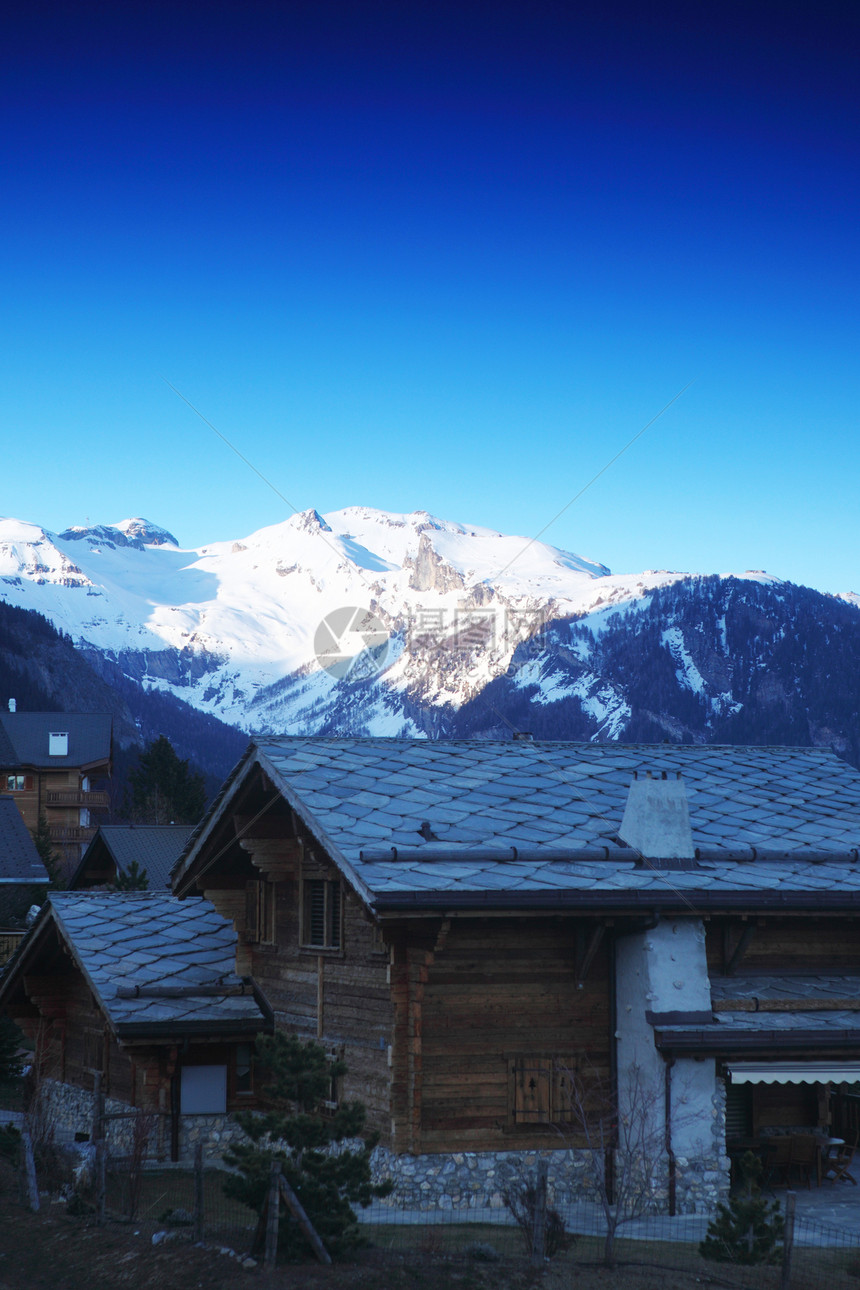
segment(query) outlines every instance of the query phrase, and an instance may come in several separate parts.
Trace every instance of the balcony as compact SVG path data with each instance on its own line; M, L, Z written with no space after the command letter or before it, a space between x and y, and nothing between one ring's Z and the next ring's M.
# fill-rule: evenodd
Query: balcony
M50 824L49 829L51 841L60 845L85 844L92 840L96 832L96 827L66 826Z
M97 810L108 809L110 804L108 791L102 790L96 790L86 791L75 789L65 790L48 790L46 794L46 806L51 807L83 807Z

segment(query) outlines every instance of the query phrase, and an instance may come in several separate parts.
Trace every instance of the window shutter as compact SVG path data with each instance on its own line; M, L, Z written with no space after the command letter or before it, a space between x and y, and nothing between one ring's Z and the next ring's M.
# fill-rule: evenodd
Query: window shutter
M553 1067L551 1059L528 1057L516 1060L514 1077L515 1087L515 1098L514 1113L516 1123L548 1123L551 1119L551 1095Z
M308 943L313 946L322 947L326 946L325 887L325 880L314 879L306 882L307 898L307 923Z
M329 930L330 934L328 944L334 948L340 948L341 942L341 890L339 881L329 882L329 917L330 921Z

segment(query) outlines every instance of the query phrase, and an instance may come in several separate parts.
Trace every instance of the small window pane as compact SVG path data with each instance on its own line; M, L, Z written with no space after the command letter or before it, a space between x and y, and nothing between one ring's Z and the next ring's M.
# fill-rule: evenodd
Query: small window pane
M252 1089L252 1050L250 1044L237 1045L235 1058L236 1066L236 1093L250 1093Z
M205 1066L183 1066L181 1072L181 1111L185 1114L222 1114L226 1112L227 1083L227 1065L207 1065Z

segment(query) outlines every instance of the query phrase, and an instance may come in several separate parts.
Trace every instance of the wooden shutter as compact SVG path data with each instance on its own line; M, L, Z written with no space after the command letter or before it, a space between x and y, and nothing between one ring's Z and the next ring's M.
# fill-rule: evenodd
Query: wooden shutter
M513 1064L514 1100L514 1119L516 1124L547 1123L552 1119L552 1099L553 1063L551 1058L524 1057L515 1059Z
M341 890L339 881L333 881L328 883L329 891L329 908L328 913L329 929L329 938L327 943L334 948L340 948L341 944Z
M304 936L306 944L317 947L325 947L326 940L325 879L311 879L305 881Z

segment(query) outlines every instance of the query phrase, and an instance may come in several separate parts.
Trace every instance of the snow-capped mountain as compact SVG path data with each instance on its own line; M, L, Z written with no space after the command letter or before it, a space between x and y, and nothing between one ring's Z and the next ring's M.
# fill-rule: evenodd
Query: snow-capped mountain
M635 599L676 574L613 577L603 565L527 539L439 520L423 512L400 516L359 507L322 517L312 510L242 538L184 551L169 532L140 518L53 534L20 520L0 520L0 597L17 606L38 610L86 651L100 653L147 686L171 691L200 709L245 729L311 731L355 690L355 677L324 669L318 662L320 623L339 611L350 606L371 612L385 653L374 661L374 693L363 695L363 725L374 733L417 733L408 709L418 696L422 705L458 704L507 667L518 642L536 632L545 620Z
M744 706L731 665L731 610L725 610L708 650L703 650L693 619L682 610L703 580L669 571L614 575L603 565L540 542L434 518L422 511L402 516L355 506L323 517L312 510L239 539L183 550L171 533L141 518L54 533L17 520L0 520L0 600L38 611L60 628L103 675L121 675L149 690L170 694L243 730L313 733L425 734L482 731L510 724L534 725L522 708L556 729L560 710L567 727L587 738L629 737L641 717L636 668L616 667L620 637L653 646L679 694L695 701L688 723L655 726L651 738L675 729L680 737L703 738ZM776 606L786 585L760 571L712 580L717 587L738 586ZM856 600L819 597L860 626ZM671 612L666 608L672 587L679 597Z

